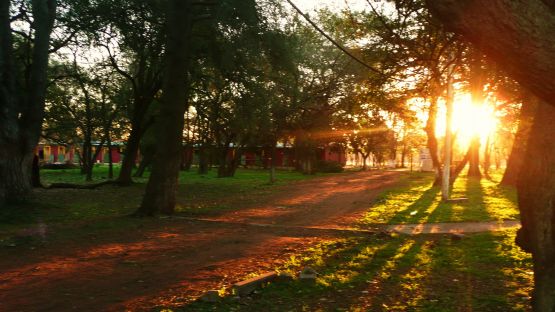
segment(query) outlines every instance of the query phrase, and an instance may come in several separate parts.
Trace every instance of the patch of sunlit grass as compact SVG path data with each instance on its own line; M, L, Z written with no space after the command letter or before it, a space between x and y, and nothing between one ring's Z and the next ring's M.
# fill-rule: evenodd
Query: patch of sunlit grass
M379 198L368 210L360 222L362 226L374 224L432 223L445 222L495 221L500 220L517 220L519 216L516 200L516 193L514 189L502 186L495 180L469 178L462 174L454 183L451 194L451 198L467 198L467 201L447 203L441 201L440 188L432 186L433 174L414 173L405 177L401 186L392 189L382 194Z
M448 236L401 236L389 238L355 238L335 240L322 243L293 258L281 269L296 273L304 266L311 266L319 273L317 283L309 284L296 280L286 283L271 284L248 299L225 299L221 304L205 304L195 303L179 311L298 311L374 311L472 311L526 311L529 307L529 294L532 286L531 263L529 255L522 252L514 243L515 229L503 232L469 235L461 241L454 241Z

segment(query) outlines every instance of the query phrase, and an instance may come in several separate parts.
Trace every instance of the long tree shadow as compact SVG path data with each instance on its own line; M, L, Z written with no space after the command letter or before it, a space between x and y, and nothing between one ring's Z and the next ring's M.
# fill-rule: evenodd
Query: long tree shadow
M299 281L271 284L258 293L246 298L229 298L218 304L193 303L184 307L178 311L461 311L525 311L530 308L528 294L532 284L530 257L521 251L513 244L514 230L501 233L473 235L457 242L448 237L434 235L415 237L403 236L385 239L353 239L326 245L314 251L316 255L310 256L310 251L304 256L314 260L303 263L312 265L320 274L317 284L307 284Z

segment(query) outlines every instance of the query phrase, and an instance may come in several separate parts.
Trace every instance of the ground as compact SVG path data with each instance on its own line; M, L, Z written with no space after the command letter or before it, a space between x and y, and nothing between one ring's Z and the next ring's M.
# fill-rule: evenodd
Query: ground
M186 302L207 289L220 288L246 275L264 270L270 270L300 249L304 249L316 242L333 236L324 231L296 230L214 222L200 222L177 218L157 220L129 220L129 224L121 229L91 229L90 233L82 230L87 224L65 226L45 237L46 242L36 247L23 244L4 251L1 263L0 305L3 310L21 309L31 311L43 309L78 310L120 310L124 307L135 309L154 307L163 304L174 305ZM286 185L278 194L266 195L268 205L250 204L237 211L210 214L211 219L223 221L265 222L283 225L320 226L340 226L359 216L379 192L395 182L399 174L395 172L367 172L353 175L338 175ZM87 190L69 190L73 197ZM75 231L75 235L69 236L64 231ZM65 194L68 190L51 190ZM34 230L40 231L40 225Z
M472 311L526 310L530 283L529 258L513 245L514 231L473 235L458 242L441 235L408 236L400 235L373 235L368 232L383 228L386 224L404 223L434 218L436 222L455 221L483 221L515 219L514 199L510 193L487 182L465 181L463 186L476 194L471 185L482 192L481 198L469 198L469 203L439 208L437 189L430 188L430 176L396 171L368 171L322 176L305 180L284 177L285 183L274 187L251 182L239 185L229 180L214 180L227 194L217 187L194 195L204 200L180 199L182 212L173 218L135 219L125 216L136 204L134 192L140 192L140 186L123 191L115 186L99 190L42 190L37 196L38 200L78 201L79 205L67 211L51 207L49 213L33 213L32 226L24 222L3 226L0 253L0 310L34 311L49 310L106 311L167 309L193 311L267 310L280 311L387 310ZM262 272L280 270L293 273L305 264L316 268L320 274L316 285L304 285L297 281L286 284L271 285L261 292L245 298L230 297L218 305L195 303L195 299L207 289L218 289L225 293L231 284ZM98 205L111 209L105 200L112 200L126 209L107 215L101 211L91 223L91 206ZM70 220L55 215L77 211ZM500 210L499 200L513 206Z

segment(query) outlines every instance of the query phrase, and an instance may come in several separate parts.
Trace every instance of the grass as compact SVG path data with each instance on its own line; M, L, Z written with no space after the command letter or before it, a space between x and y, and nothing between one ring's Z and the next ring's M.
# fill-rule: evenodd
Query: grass
M0 239L20 229L40 223L49 224L73 224L77 222L99 222L106 226L112 224L115 228L124 219L119 217L131 214L139 205L148 176L148 172L144 178L134 179L137 183L129 187L120 187L113 185L104 186L95 190L53 189L48 190L40 189L35 190L33 197L27 202L13 209L6 209L0 210ZM254 204L264 196L278 191L280 185L314 177L287 170L276 170L277 183L273 184L268 183L269 176L267 171L254 169L239 169L234 178L216 178L216 170L211 170L207 175L199 175L195 172L180 172L180 185L177 196L177 212L186 215L211 214L222 210L239 209L247 205ZM41 170L41 178L44 185L56 182L85 183L84 178L79 169L66 169L64 170ZM93 181L97 182L107 178L107 166L97 166L94 170ZM115 166L115 174L117 175L119 168Z
M530 311L530 295L533 284L532 264L530 256L519 249L514 243L516 229L493 233L469 234L461 240L453 240L450 235L430 235L410 236L394 234L390 237L352 238L329 240L290 258L287 264L276 269L294 274L307 265L319 272L316 284L308 284L297 279L289 282L271 284L249 297L226 296L218 305L195 302L173 311L525 311ZM468 197L468 202L453 204L440 203L439 189L431 186L433 178L430 174L417 173L404 176L401 185L384 193L364 217L361 223L406 223L429 222L482 221L517 219L516 195L513 189L497 186L499 175L494 175L494 180L459 178L453 189L453 197Z
M529 306L529 293L533 283L533 278L530 258L513 244L515 231L507 231L493 234L476 234L456 242L445 236L420 236L416 237L400 236L389 238L355 238L331 241L321 244L290 260L288 264L279 270L295 272L304 266L312 266L319 274L316 284L310 284L296 280L289 282L271 284L249 298L226 297L221 303L215 305L196 302L175 311L526 311Z
M404 177L401 186L394 188L383 194L377 199L361 221L361 225L378 224L430 223L445 222L496 221L505 220L518 220L519 214L516 202L516 192L513 188L501 186L498 182L501 176L493 173L493 180L470 178L461 175L453 185L451 198L467 198L468 200L461 202L446 203L441 201L440 187L433 186L433 175L428 173L416 173Z

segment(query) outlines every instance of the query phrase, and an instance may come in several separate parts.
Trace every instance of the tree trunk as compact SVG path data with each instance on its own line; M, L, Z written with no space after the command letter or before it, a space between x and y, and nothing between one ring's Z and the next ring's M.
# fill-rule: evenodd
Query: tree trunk
M523 249L532 253L534 264L534 271L535 287L533 295L533 305L534 311L555 311L555 176L552 172L555 172L555 138L552 127L555 122L555 108L541 101L538 107L527 148L526 158L532 160L527 164L526 169L520 172L517 189L522 226L517 237L517 242Z
M367 170L367 161L368 155L364 155L363 153L360 153L362 160L362 170L365 171Z
M275 142L272 142L271 152L270 167L270 181L268 181L272 184L275 183L276 180L275 176L276 158L276 146L277 142L273 141Z
M25 86L20 86L16 81L19 68L15 67L10 14L10 5L13 1L1 1L0 6L0 208L7 202L16 202L24 200L32 190L31 175L33 152L38 142L43 121L50 38L56 14L56 0L31 0L31 7L33 18L32 27L34 31L34 37L31 44L32 48L30 60L30 64L20 76L26 75Z
M208 173L208 167L209 159L208 161L209 155L208 150L206 146L205 147L204 144L199 148L199 163L198 172L200 175L204 175Z
M132 171L135 165L136 157L139 150L140 142L142 134L142 130L140 126L136 124L132 124L130 135L127 141L127 145L124 151L124 155L119 175L117 179L118 184L126 186L132 184Z
M462 161L453 169L451 174L450 177L450 185L453 185L455 181L458 177L466 165L468 164L472 150L470 146Z
M469 165L468 176L471 177L475 177L480 178L481 174L479 166L480 141L480 137L478 136L474 136L471 141L470 145L471 155L470 153Z
M428 113L428 117L425 128L425 131L427 135L427 147L430 153L431 158L433 166L435 170L435 179L433 185L436 186L441 185L441 183L443 172L440 161L438 155L438 144L436 136L437 104L438 98L433 96L430 101L430 105Z
M109 166L108 175L108 179L113 179L113 163L112 152L112 148L111 139L109 133L107 135L107 139L108 157Z
M473 43L483 52L508 72L525 87L539 97L547 101L555 98L555 61L555 35L555 16L552 4L545 0L467 0L463 1L447 0L426 0L426 4L435 17L439 18L449 30L454 31ZM555 102L549 102L550 105L555 105Z
M40 172L39 159L38 155L34 154L32 164L32 180L31 182L33 187L38 188L36 187L41 187L43 186L40 179Z
M136 177L143 177L145 171L147 167L151 165L156 153L156 146L150 146L150 144L147 144L143 150L142 157L142 159L137 170L133 176Z
M193 162L194 149L192 145L188 144L183 148L182 155L182 157L181 170L188 171L190 170Z
M175 197L178 187L178 180L184 123L184 114L188 105L188 68L190 44L190 31L192 22L191 11L191 0L170 0L168 4L167 17L167 26L168 36L167 41L165 77L162 100L160 105L159 126L156 130L157 148L152 170L141 205L137 211L137 215L154 215L159 211L165 214L173 214L175 206Z
M489 172L491 165L491 149L492 145L491 140L492 135L490 134L489 134L486 141L484 152L484 156L483 169L484 175L487 179L491 179Z
M4 203L17 203L26 200L32 187L31 182L32 155L28 153L24 153L16 147L12 146L0 146L0 207L1 209Z
M504 175L501 184L505 185L516 186L520 170L524 162L526 150L526 146L532 126L534 117L538 104L538 100L535 96L528 94L523 101L519 119L518 129L516 134L510 156L509 157Z

